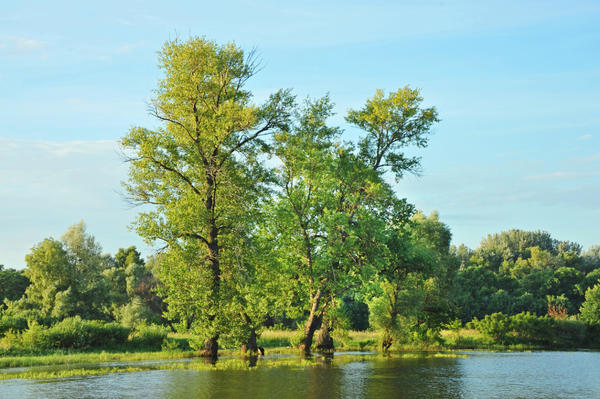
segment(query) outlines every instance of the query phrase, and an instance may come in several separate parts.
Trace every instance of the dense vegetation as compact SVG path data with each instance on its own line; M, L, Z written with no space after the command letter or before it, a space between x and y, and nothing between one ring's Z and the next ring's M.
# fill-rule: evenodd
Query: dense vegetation
M254 58L232 44L222 46L203 39L166 42L159 58L164 77L159 83L150 113L162 124L154 130L135 126L121 141L131 167L125 187L132 202L146 205L133 224L139 235L151 243L162 242L163 249L145 262L134 247L119 250L114 256L104 253L82 223L72 226L60 239L48 238L34 246L26 258L27 267L24 272L0 268L0 299L4 300L0 320L0 349L10 350L144 346L172 349L182 345L167 338L167 329L190 335L185 344L215 358L219 346L242 346L245 351L258 352L262 329L272 327L297 331L285 343L305 350L333 350L335 338L343 340L345 329L370 329L378 331L379 347L386 352L394 345L443 345L442 328L454 332L452 346L461 348L460 331L465 324L499 345L528 344L544 347L597 346L600 317L600 246L584 252L579 244L554 240L548 233L512 230L487 237L476 250L451 246L451 232L435 212L426 216L392 189L390 182L419 169L420 159L406 155L406 147L426 148L431 127L439 120L434 107L424 107L418 90L405 87L387 94L379 90L361 109L349 111L345 120L358 132L350 138L338 127L328 125L334 108L330 97L297 101L289 90L278 90L261 105L255 105L245 85L257 70Z

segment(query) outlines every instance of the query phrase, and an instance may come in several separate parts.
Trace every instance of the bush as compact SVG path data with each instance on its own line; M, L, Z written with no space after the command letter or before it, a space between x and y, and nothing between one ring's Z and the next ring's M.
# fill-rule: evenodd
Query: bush
M162 343L161 348L162 351L171 352L176 351L189 350L191 349L188 340L179 338L165 338Z
M0 319L0 337L4 336L7 331L11 330L20 332L26 330L28 326L27 319L19 317L13 317L5 316Z
M34 322L30 325L28 330L24 332L22 336L23 346L27 348L36 349L55 349L59 348L72 349L82 349L96 347L109 347L126 343L130 332L128 328L122 326L116 323L107 323L100 321L89 321L83 320L78 316L65 319L49 328L46 328Z
M293 348L298 348L304 339L305 337L304 330L299 328L289 339L290 346Z
M164 341L167 337L168 333L168 329L166 327L158 325L152 325L141 324L137 328L132 338L132 342L139 346L160 348Z
M498 313L494 313L490 315L486 315L483 320L474 319L469 324L478 331L493 338L500 343L507 343L508 335L511 331L511 318L500 312Z
M598 284L593 287L586 290L585 295L585 301L582 305L580 309L581 319L590 325L600 324L600 284Z
M475 319L468 324L482 333L495 339L498 343L505 344L511 341L518 343L548 347L571 348L583 345L587 340L588 346L593 339L594 330L581 321L566 319L557 319L546 316L537 316L528 312L523 312L513 316L507 316L500 313L485 316L482 320Z
M521 343L534 343L544 345L551 345L553 340L553 331L555 320L546 316L539 317L528 312L523 312L511 317L511 325L512 329L515 333L515 339Z
M553 338L553 344L558 347L565 348L579 347L584 343L586 335L586 326L584 322L577 320L571 320L567 319L563 320L554 319Z

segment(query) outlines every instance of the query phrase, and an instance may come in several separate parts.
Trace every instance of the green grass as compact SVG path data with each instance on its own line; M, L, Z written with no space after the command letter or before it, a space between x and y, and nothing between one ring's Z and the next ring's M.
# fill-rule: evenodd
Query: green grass
M114 373L133 372L156 370L243 370L251 371L259 369L283 367L298 369L310 367L325 367L338 366L352 362L363 361L369 359L385 359L378 355L340 355L333 358L319 356L315 356L310 359L299 357L293 357L270 359L260 359L254 364L247 360L240 358L232 358L219 360L216 364L212 364L204 359L199 359L188 362L143 363L136 365L119 365L103 367L58 367L54 369L35 369L0 373L0 380L13 379L46 379ZM450 357L465 357L465 355L450 353L404 353L400 355L394 355L390 358L414 359Z
M443 347L449 349L460 349L473 350L475 349L493 351L522 351L540 349L547 349L542 346L533 344L513 344L505 345L497 343L494 339L483 334L473 329L463 328L457 331L444 330L440 332L443 340Z
M93 350L49 350L38 353L25 351L0 352L0 368L30 367L34 369L15 372L8 370L0 374L0 379L13 378L58 378L79 375L92 375L116 372L130 372L157 369L215 369L250 368L248 361L241 356L238 348L221 349L219 353L221 358L215 366L200 358L187 362L172 362L114 366L115 367L95 367L89 365L114 362L136 362L193 358L197 356L199 352L191 350L185 344L194 337L189 334L177 334L169 333L169 339L180 343L179 347L185 349L169 350L160 350L156 348L141 348L133 345ZM435 357L452 357L463 356L450 352L440 352L446 350L461 350L468 349L521 351L541 348L529 345L499 345L490 338L472 329L461 329L457 331L446 330L441 332L442 341L441 345L396 345L392 347L391 357L412 358L428 356ZM337 351L378 351L379 332L362 332L350 331L334 334L334 340ZM291 347L290 341L297 332L280 330L265 330L258 340L258 345L264 347L268 354L283 353L298 354L298 350ZM304 367L308 365L318 365L323 358L316 356L309 360L296 356L287 359L259 359L260 367ZM353 359L353 355L335 356L335 364ZM59 366L54 369L35 370L35 366Z
M357 351L376 350L379 334L378 332L360 331L348 331L341 334L334 334L334 341L336 346L336 350ZM297 331L275 330L267 330L263 331L258 341L258 345L264 348L279 350L283 348L291 348L290 341Z
M257 341L258 345L264 348L284 348L291 347L290 340L295 333L296 335L296 331L278 330L272 330L268 329L263 331Z
M109 352L105 351L93 352L58 351L41 355L13 356L0 356L0 368L24 367L41 366L90 363L117 362L128 362L148 360L173 359L191 358L198 355L192 351L178 351L168 352L164 351L144 352Z

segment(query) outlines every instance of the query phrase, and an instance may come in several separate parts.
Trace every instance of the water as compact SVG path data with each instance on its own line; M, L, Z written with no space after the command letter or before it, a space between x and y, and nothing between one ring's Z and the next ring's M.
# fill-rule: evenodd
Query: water
M241 370L159 370L46 380L14 380L0 381L0 398L257 398L429 398L433 399L476 398L525 398L529 399L600 398L600 352L559 352L503 353L469 352L466 358L387 359L365 356L363 360L325 364L300 369L287 367L261 368L249 371Z

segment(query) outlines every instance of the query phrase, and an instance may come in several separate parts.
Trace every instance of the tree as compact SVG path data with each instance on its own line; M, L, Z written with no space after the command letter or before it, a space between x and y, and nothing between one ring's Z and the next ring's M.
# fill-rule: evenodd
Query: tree
M421 212L417 212L407 224L389 227L387 245L389 253L387 265L380 272L369 303L373 325L383 330L381 348L386 353L394 342L410 339L410 333L420 340L432 337L429 333L438 331L442 324L450 319L452 311L450 288L458 264L449 254L451 234L447 226L439 221L437 212L433 212L429 217L425 217Z
M145 263L134 245L126 249L120 248L115 255L113 265L102 273L110 281L111 293L111 310L114 318L126 326L134 327L142 323L151 323L162 322L161 316L164 309L163 300L156 294L157 279Z
M134 224L138 233L148 241L163 240L166 244L162 273L162 278L170 315L187 319L187 323L206 338L205 354L216 357L219 337L231 332L231 326L239 317L238 304L234 303L236 287L227 284L232 276L238 273L235 257L245 240L240 240L253 226L253 219L265 193L268 175L262 165L260 155L267 147L262 137L286 126L293 97L286 91L278 91L261 107L251 104L251 93L243 87L258 69L253 53L246 54L234 44L220 45L202 38L192 37L186 42L175 40L166 42L159 56L159 64L164 73L151 104L151 114L163 125L156 130L134 127L122 141L125 152L130 154L129 180L124 186L135 203L152 205L152 210L140 213Z
M27 287L30 283L30 281L23 272L11 268L5 269L4 265L0 265L0 309L4 308L4 300L6 299L12 301L20 299L23 295Z
M40 309L42 316L60 319L77 315L87 319L104 319L108 317L107 308L109 300L109 288L102 274L105 267L101 253L101 248L96 242L93 236L86 233L84 222L80 222L68 228L60 241L50 238L46 239L32 248L31 253L26 256L27 267L24 274L32 281L26 290L26 299L34 304Z
M585 300L582 305L580 309L581 318L588 324L595 325L600 324L600 283L589 289L585 292Z
M426 147L430 130L433 124L439 121L437 110L433 107L425 108L421 106L423 100L419 90L406 86L386 96L383 90L377 90L375 95L367 101L365 106L359 110L350 110L346 118L347 122L359 128L365 132L365 136L359 141L359 156L374 170L380 171L380 174L390 169L398 179L407 172L415 172L419 170L420 164L420 157L407 157L401 150L408 146Z
M417 171L419 162L418 158L408 158L399 150L408 145L426 146L429 128L438 119L434 108L420 109L421 98L418 91L406 87L385 97L383 91L378 91L362 110L348 112L347 121L364 130L364 135L358 142L357 148L351 145L338 143L341 130L327 126L326 122L332 113L332 105L327 97L306 103L294 128L276 136L275 152L282 165L277 171L280 196L276 204L280 234L279 239L291 252L286 261L295 266L294 274L306 294L308 318L305 324L301 346L306 352L310 351L315 331L321 325L317 346L323 349L332 349L332 341L328 336L331 328L327 315L337 303L336 298L361 285L386 263L386 250L384 234L389 223L403 223L410 215L413 209L405 200L397 198L384 178L386 171L392 171L398 179L407 171Z

